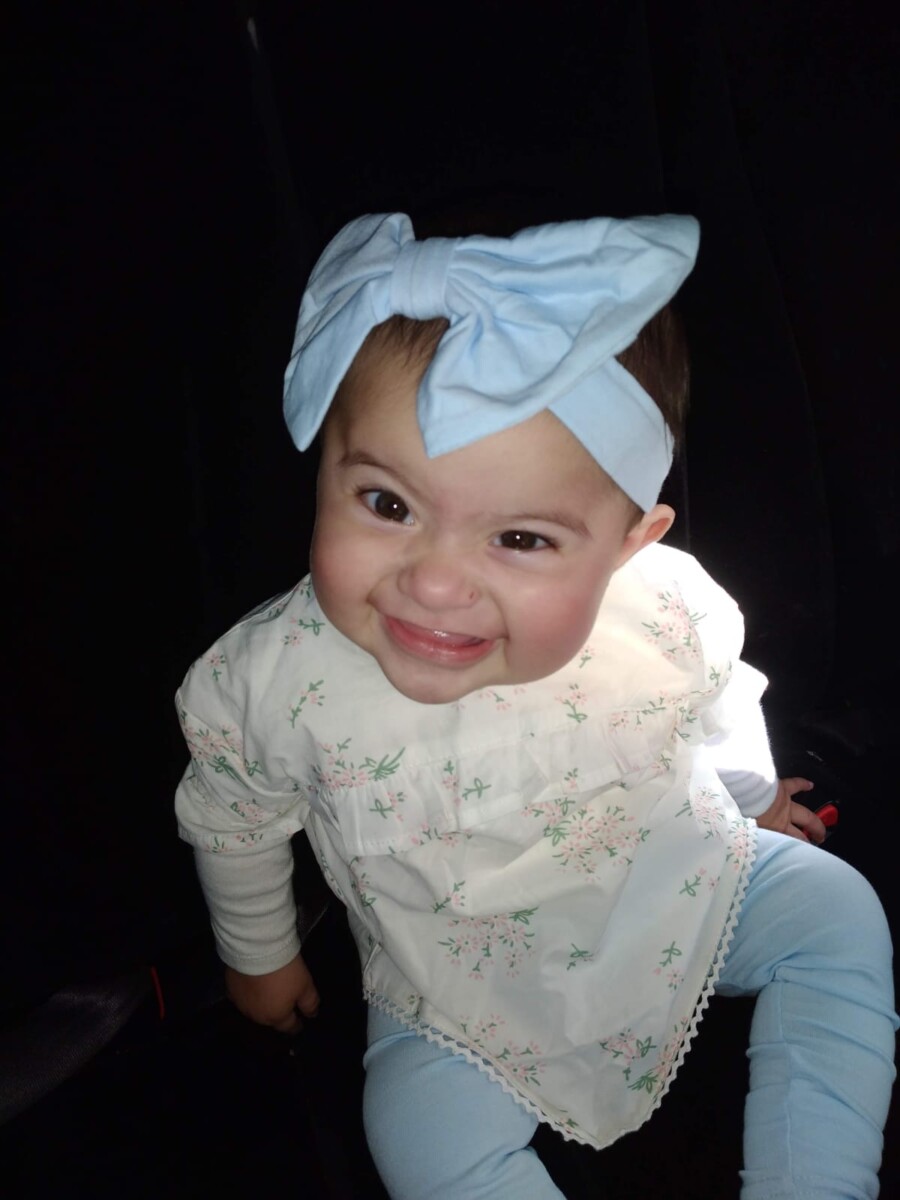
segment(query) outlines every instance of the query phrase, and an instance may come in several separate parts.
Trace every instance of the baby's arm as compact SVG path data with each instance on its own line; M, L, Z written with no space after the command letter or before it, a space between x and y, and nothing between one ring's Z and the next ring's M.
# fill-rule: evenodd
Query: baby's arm
M175 700L192 760L177 789L175 803L180 836L194 846L197 874L209 910L217 951L225 966L228 993L240 1011L253 1020L289 1033L300 1026L300 1015L315 1015L319 994L300 955L293 887L294 862L290 839L303 825L309 804L298 784L285 773L284 755L271 748L273 715L271 699L272 673L280 662L277 651L272 659L271 643L278 647L283 639L265 612L258 623L251 618L240 623L191 668Z
M301 1016L315 1017L320 999L312 977L300 954L292 889L293 858L289 842L281 841L267 850L247 855L218 854L199 849L194 852L198 875L210 912L218 951L226 966L226 985L229 996L240 1011L248 1018L286 1033L296 1032L302 1025Z

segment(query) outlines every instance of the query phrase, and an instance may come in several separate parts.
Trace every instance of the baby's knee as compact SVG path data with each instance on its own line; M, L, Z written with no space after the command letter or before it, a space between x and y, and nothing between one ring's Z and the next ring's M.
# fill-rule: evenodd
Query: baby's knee
M892 947L890 931L881 901L868 880L852 865L828 852L799 842L795 855L801 869L791 875L792 884L788 898L795 927L802 931L797 943L813 956L813 961L840 963L847 970L863 972L885 996L892 995Z
M806 872L809 905L817 916L821 927L839 930L852 942L861 938L873 947L878 947L890 954L890 933L882 904L872 885L855 867L834 855L814 847L808 847Z
M805 842L760 830L757 863L751 877L751 891L760 895L763 904L768 893L779 906L787 904L793 911L806 910L819 914L828 923L844 923L859 920L876 929L887 931L887 923L880 900L868 880L853 866L829 852Z
M854 867L822 849L800 841L761 831L757 859L719 985L720 991L754 992L774 977L799 971L802 976L812 968L857 973L868 979L881 997L893 997L891 940L883 908L872 886Z

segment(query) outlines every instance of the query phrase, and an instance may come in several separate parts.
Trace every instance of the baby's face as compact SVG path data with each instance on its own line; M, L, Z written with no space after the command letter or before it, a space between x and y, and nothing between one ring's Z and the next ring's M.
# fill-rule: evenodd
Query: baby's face
M326 616L344 635L375 657L391 684L409 698L424 703L449 703L479 689L529 682L550 675L571 659L587 640L611 574L647 540L643 523L629 531L633 510L573 435L548 412L433 460L426 456L415 413L419 371L390 363L357 373L331 411L325 428L311 563L317 597Z

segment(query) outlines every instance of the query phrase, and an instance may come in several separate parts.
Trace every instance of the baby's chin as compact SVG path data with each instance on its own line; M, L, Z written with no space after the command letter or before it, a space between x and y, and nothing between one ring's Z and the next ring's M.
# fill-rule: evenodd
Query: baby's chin
M409 700L425 705L438 706L456 703L468 696L494 685L488 681L471 684L464 684L460 681L412 681L398 679L382 667L385 677L394 689Z
M378 662L383 674L393 688L408 699L423 705L436 706L459 703L468 697L489 690L523 686L545 677L547 673L537 673L524 677L515 676L508 670L457 673L448 670L445 677L440 673L424 672L420 678L412 678L406 673L401 674Z

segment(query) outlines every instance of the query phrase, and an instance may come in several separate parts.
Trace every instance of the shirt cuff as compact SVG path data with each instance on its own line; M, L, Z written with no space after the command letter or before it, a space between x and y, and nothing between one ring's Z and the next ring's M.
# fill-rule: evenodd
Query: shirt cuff
M218 954L227 965L244 974L257 975L269 973L287 964L300 952L300 942L296 927L296 907L293 895L293 856L290 842L284 841L269 849L252 854L217 853L200 849L195 850L196 869L209 910Z

